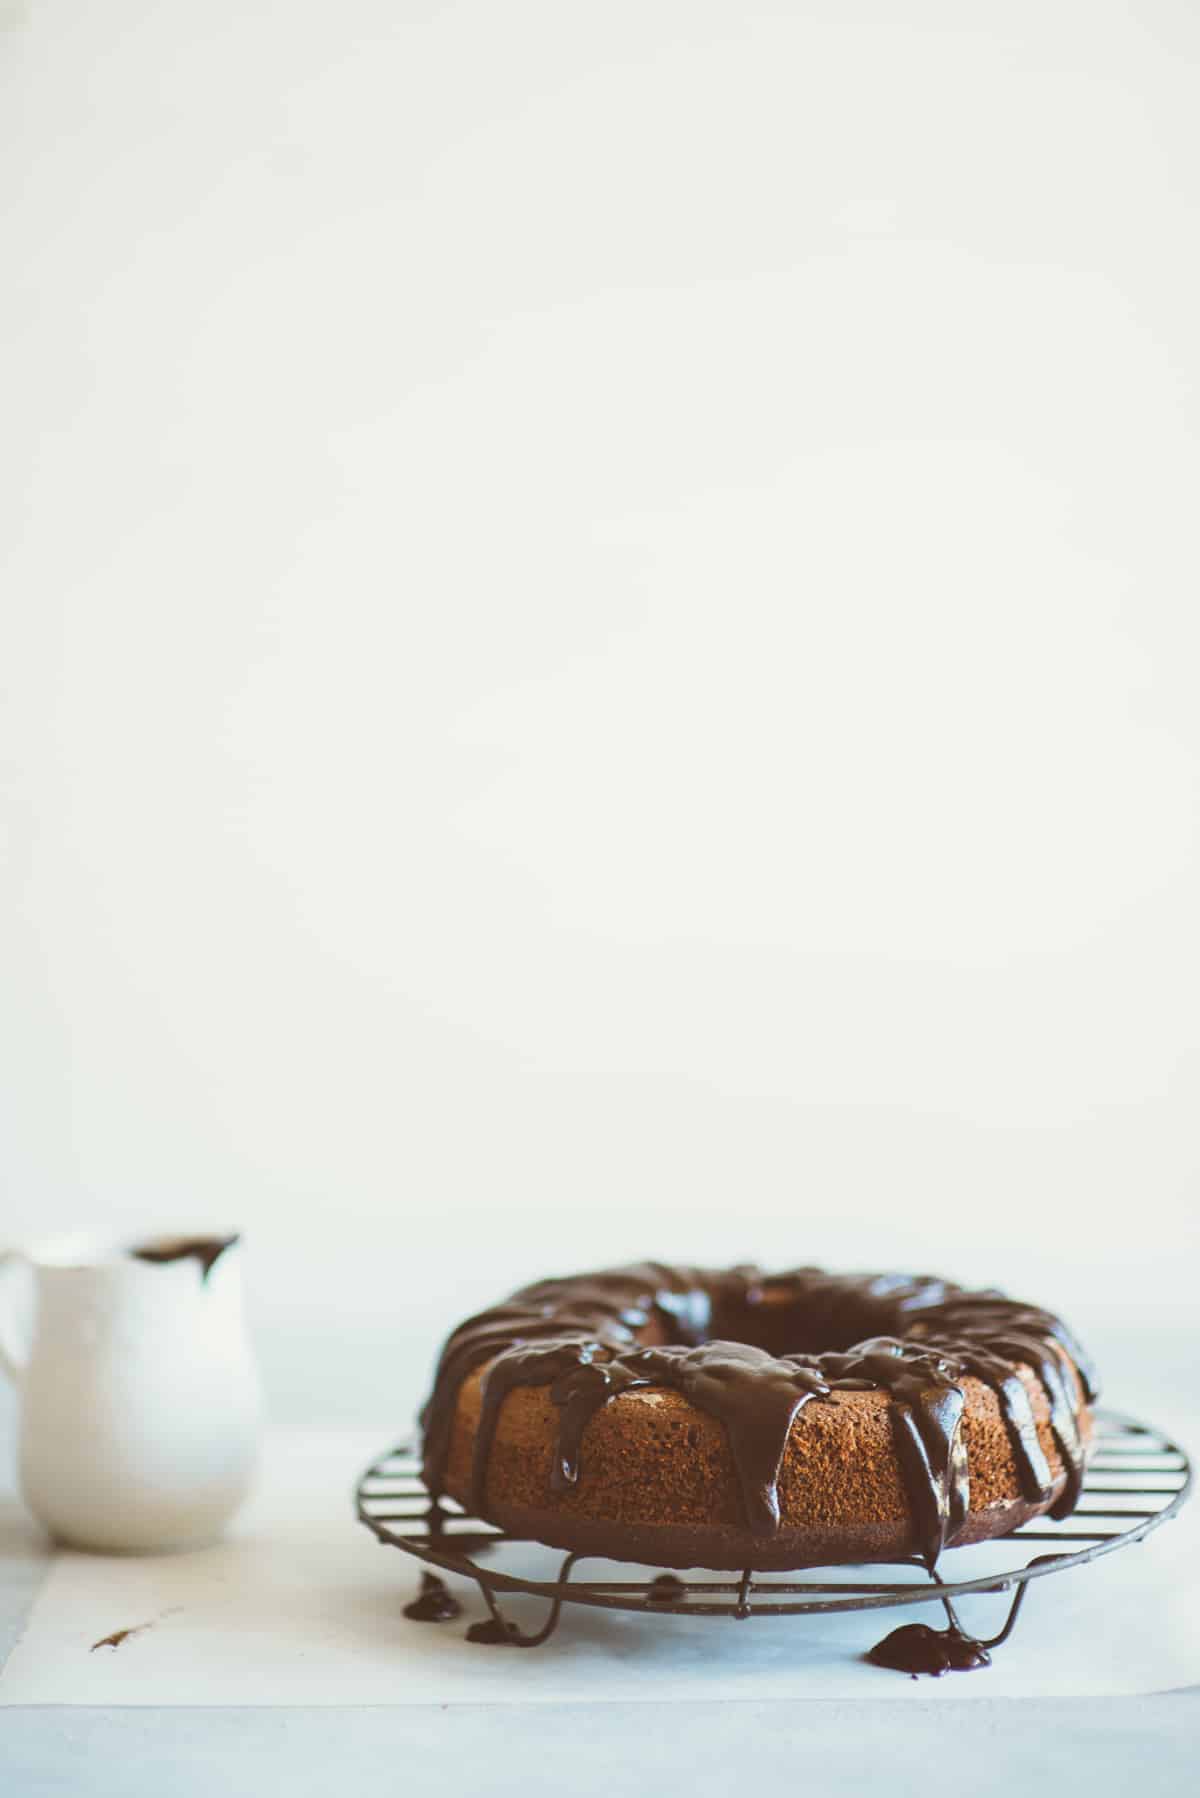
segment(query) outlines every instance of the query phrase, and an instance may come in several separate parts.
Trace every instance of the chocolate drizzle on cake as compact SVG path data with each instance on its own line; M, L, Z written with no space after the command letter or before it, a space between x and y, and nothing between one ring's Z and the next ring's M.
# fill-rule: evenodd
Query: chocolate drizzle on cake
M888 1395L896 1450L913 1521L913 1546L931 1568L965 1523L971 1506L964 1430L964 1378L975 1377L996 1394L1026 1499L1045 1505L1055 1489L1021 1368L1028 1369L1045 1394L1052 1436L1066 1475L1051 1514L1067 1516L1078 1499L1085 1459L1072 1392L1075 1369L1087 1398L1095 1397L1094 1377L1083 1353L1054 1315L989 1292L972 1293L930 1276L839 1276L808 1268L773 1277L747 1267L720 1274L648 1263L615 1271L539 1283L461 1325L448 1340L424 1414L426 1484L435 1495L442 1491L458 1394L467 1376L486 1364L469 1493L471 1510L485 1517L488 1461L503 1400L516 1386L547 1387L560 1415L550 1486L568 1492L581 1478L586 1427L599 1408L636 1389L670 1389L725 1425L748 1529L762 1539L780 1529L779 1474L790 1431L806 1405L836 1403L839 1391L882 1391Z
M778 1472L791 1423L806 1401L829 1390L815 1367L776 1358L746 1343L716 1341L696 1345L635 1348L601 1361L601 1344L586 1342L546 1343L507 1352L489 1369L484 1388L482 1417L476 1434L470 1500L472 1510L482 1515L487 1462L501 1403L515 1385L548 1385L561 1413L557 1453L551 1474L551 1487L560 1492L578 1483L582 1434L595 1411L624 1392L652 1387L674 1389L695 1406L722 1421L728 1432L749 1528L759 1536L772 1536L779 1527Z

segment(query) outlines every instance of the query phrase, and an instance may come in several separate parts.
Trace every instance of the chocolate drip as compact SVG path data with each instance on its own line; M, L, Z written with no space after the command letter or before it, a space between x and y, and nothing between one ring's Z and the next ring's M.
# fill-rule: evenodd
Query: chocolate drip
M990 1657L985 1647L953 1626L939 1632L924 1624L916 1623L897 1628L867 1652L865 1658L875 1665L908 1673L914 1678L921 1674L940 1677L949 1671L972 1670L990 1665Z
M966 1369L997 1391L1024 1492L1039 1503L1048 1499L1053 1483L1038 1438L1031 1405L1016 1368L1023 1365L1033 1372L1048 1402L1050 1431L1067 1475L1063 1490L1050 1512L1056 1520L1070 1515L1078 1502L1085 1468L1085 1453L1078 1426L1076 1404L1071 1391L1076 1373L1086 1399L1098 1397L1095 1373L1088 1358L1057 1317L1046 1311L1008 1301L993 1293L953 1300L923 1314L915 1333L932 1329L957 1334L952 1346Z
M513 1626L502 1623L494 1617L490 1617L469 1626L466 1632L466 1638L469 1642L486 1645L510 1645L513 1639Z
M1044 1503L1054 1486L1051 1471L1041 1445L1029 1392L1013 1365L1001 1356L970 1344L955 1342L952 1350L965 1371L985 1383L996 1393L1014 1457L1023 1496L1032 1502Z
M185 1259L194 1259L200 1264L202 1280L206 1281L211 1270L221 1255L240 1240L238 1234L224 1237L192 1237L159 1239L131 1247L128 1252L132 1258L155 1264L164 1264Z
M461 1614L461 1607L440 1578L427 1572L422 1575L420 1595L404 1607L404 1616L411 1620L421 1622L439 1622L451 1620Z
M929 1566L957 1537L970 1511L962 1381L973 1376L996 1392L1025 1496L1045 1505L1055 1488L1021 1367L1028 1369L1046 1397L1051 1432L1067 1475L1052 1515L1067 1516L1077 1501L1085 1463L1074 1394L1075 1377L1088 1397L1096 1394L1092 1370L1057 1317L994 1292L970 1293L932 1276L836 1276L810 1267L774 1277L746 1267L716 1274L649 1263L621 1270L539 1283L461 1325L446 1345L425 1414L425 1477L432 1493L441 1492L459 1390L470 1373L485 1365L468 1500L477 1515L486 1515L488 1464L501 1406L516 1386L547 1387L561 1415L550 1486L563 1493L579 1482L586 1425L601 1407L626 1392L651 1388L672 1390L725 1425L748 1529L766 1539L780 1529L779 1474L791 1427L806 1403L834 1403L839 1391L872 1390L887 1392L898 1460L913 1519L914 1543Z
M897 1454L910 1500L919 1550L930 1567L965 1521L969 1511L969 1489L965 1444L959 1427L964 1407L960 1364L935 1351L890 1337L868 1342L846 1354L826 1354L819 1359L835 1390L884 1389L894 1401L891 1414Z

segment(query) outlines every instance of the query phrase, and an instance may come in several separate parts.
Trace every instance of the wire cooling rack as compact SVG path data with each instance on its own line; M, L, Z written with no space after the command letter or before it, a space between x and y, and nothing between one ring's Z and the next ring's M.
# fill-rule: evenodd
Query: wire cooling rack
M564 1603L653 1615L668 1613L741 1620L771 1616L875 1610L924 1603L941 1603L954 1630L960 1630L953 1600L972 1593L1013 1594L1002 1629L979 1645L994 1648L1010 1636L1031 1582L1092 1561L1142 1539L1177 1513L1191 1491L1194 1473L1186 1451L1156 1427L1107 1408L1095 1412L1096 1432L1079 1503L1071 1516L1056 1524L1043 1517L1003 1538L958 1552L956 1558L970 1556L974 1576L946 1582L916 1559L902 1563L911 1575L903 1581L856 1577L880 1568L815 1569L834 1578L783 1578L746 1569L738 1576L712 1576L693 1570L640 1579L575 1579L576 1564L595 1557L567 1553L553 1578L533 1579L503 1568L504 1549L531 1539L513 1536L468 1513L452 1499L432 1500L421 1478L419 1454L408 1445L383 1455L363 1473L355 1492L357 1516L383 1544L396 1547L429 1565L474 1579L491 1615L467 1632L473 1640L517 1647L540 1646L556 1631ZM502 1612L497 1593L528 1595L546 1600L549 1607L540 1629L526 1632ZM1021 1566L995 1564L1026 1544L1053 1545ZM544 1549L552 1568L560 1551ZM455 1615L458 1607L448 1604L440 1615ZM496 1564L480 1566L483 1553ZM438 1617L436 1604L424 1614Z

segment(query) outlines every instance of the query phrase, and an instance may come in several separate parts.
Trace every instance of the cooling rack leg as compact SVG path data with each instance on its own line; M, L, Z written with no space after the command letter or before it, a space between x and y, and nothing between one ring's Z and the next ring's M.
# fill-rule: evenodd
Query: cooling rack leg
M503 1615L492 1587L484 1579L477 1579L477 1584L490 1612L488 1619L469 1628L466 1635L469 1641L488 1645L527 1648L539 1646L553 1634L559 1622L563 1599L560 1593L551 1602L543 1627L536 1632L526 1633ZM565 1586L569 1581L571 1572L579 1556L573 1553L567 1555L560 1570L558 1583Z
M990 1649L1001 1644L1007 1640L1015 1625L1031 1582L1027 1580L1022 1580L1014 1597L1004 1626L997 1635L985 1641L983 1646ZM1028 1563L1028 1569L1070 1557L1061 1555L1048 1555L1037 1557Z
M1021 1580L1010 1605L1005 1623L998 1633L988 1638L974 1638L984 1650L990 1650L1003 1644L1011 1635L1023 1606L1031 1581ZM942 1604L952 1628L960 1634L969 1635L962 1627L954 1606L949 1598L942 1598ZM1026 1565L1029 1569L1070 1557L1059 1555L1048 1555L1035 1558Z

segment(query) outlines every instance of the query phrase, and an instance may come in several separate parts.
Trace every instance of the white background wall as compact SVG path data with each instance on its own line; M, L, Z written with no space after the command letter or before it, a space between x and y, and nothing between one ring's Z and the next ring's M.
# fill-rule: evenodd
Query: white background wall
M232 1219L250 1234L255 1312L276 1391L345 1407L421 1380L396 1368L466 1308L533 1274L638 1255L936 1268L1057 1301L1084 1326L1133 1294L1188 1305L1198 1270L1200 570L1200 14L1190 3L826 4L338 1L5 0L0 4L2 532L0 1175L5 1236Z

